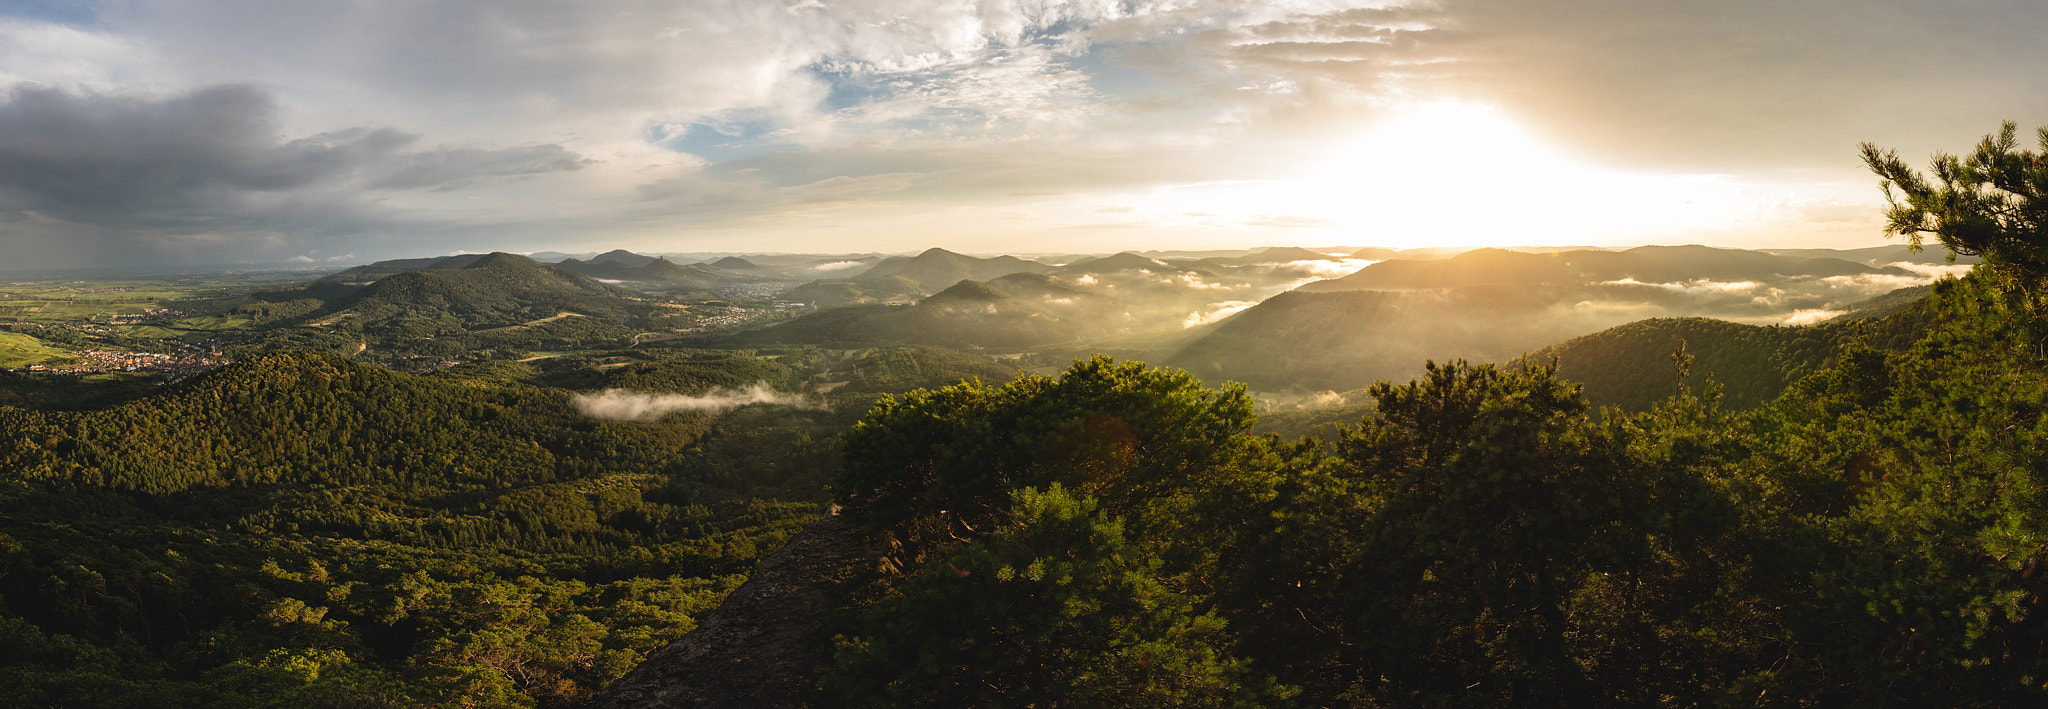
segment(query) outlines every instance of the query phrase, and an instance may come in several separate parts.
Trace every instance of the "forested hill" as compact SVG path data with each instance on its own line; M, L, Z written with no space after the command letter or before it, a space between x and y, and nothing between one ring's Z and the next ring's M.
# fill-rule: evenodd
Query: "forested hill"
M257 293L258 302L237 308L238 313L255 316L260 335L242 349L314 349L351 354L368 349L379 360L424 356L451 358L486 349L532 350L624 346L638 333L669 328L687 313L641 293L540 264L517 254L495 253L437 260L425 267L392 271L381 264L353 276L344 275ZM342 277L377 277L367 282L336 280Z
M1886 351L1906 351L1934 324L1934 316L1925 301L1926 288L1903 289L1900 297L1884 296L1863 308L1871 317L1838 319L1809 326L1749 325L1705 318L1644 319L1531 352L1525 360L1534 363L1557 363L1559 377L1583 384L1586 401L1597 406L1617 406L1630 411L1643 411L1669 397L1679 382L1669 356L1681 345L1694 360L1686 384L1699 389L1709 378L1721 387L1724 408L1749 410L1777 398L1787 387L1832 365L1851 346L1864 346Z
M815 281L785 293L782 298L790 301L810 303L822 308L880 302L905 302L940 292L965 280L985 282L1015 273L1043 273L1051 269L1046 265L1009 256L984 259L963 255L933 247L913 257L898 256L884 259L848 278Z
M515 254L492 253L461 268L412 270L382 278L343 298L330 301L311 317L351 312L366 320L376 320L394 311L415 314L443 312L468 322L510 324L490 319L537 304L612 301L641 297L638 293L577 274L554 269Z
M633 361L567 357L533 363L490 362L417 377L304 351L267 353L118 405L80 411L0 410L0 591L0 705L93 707L416 706L570 706L633 666L647 653L687 631L766 554L823 510L826 480L836 463L836 436L881 392L1007 373L985 362L921 350L872 350L845 354L638 350ZM726 414L679 412L650 423L595 420L577 411L563 387L693 395L766 384L787 390L811 375L839 381L840 409L754 404Z
M1498 285L1423 291L1379 291L1291 292L1280 294L1212 325L1164 362L1187 370L1209 381L1238 381L1267 392L1292 388L1345 391L1364 387L1379 379L1404 380L1419 374L1425 361L1464 358L1476 361L1504 361L1542 347L1631 320L1632 310L1580 308L1586 302L1634 303L1676 298L1668 291L1637 285Z
M893 257L882 260L852 279L858 281L900 276L916 281L935 291L963 280L984 281L1017 272L1043 273L1051 268L1045 265L1008 256L989 258L976 258L933 247L914 257Z
M0 464L20 479L71 482L161 495L201 486L274 483L345 485L369 484L453 489L538 483L653 465L701 432L701 426L633 427L582 420L559 393L528 386L483 386L453 378L421 378L348 362L332 355L280 352L251 357L159 395L88 413L36 412L0 408L0 425L18 434L0 440Z

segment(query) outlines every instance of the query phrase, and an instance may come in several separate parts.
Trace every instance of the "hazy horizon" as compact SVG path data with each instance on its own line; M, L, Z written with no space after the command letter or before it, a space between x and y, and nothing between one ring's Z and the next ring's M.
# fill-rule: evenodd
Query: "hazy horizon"
M1122 253L1169 254L1176 252L1232 254L1254 254L1271 249L1299 248L1335 256L1363 249L1377 248L1400 252L1447 254L1486 248L1531 252L1561 252L1584 249L1618 251L1646 247L1702 246L1740 250L1802 250L1825 249L1845 251L1893 246L1906 247L1901 240L1886 240L1875 243L1843 246L1808 246L1793 244L1749 248L1701 244L1651 243L1598 246L1581 244L1569 245L1514 244L1492 245L1440 245L1401 247L1350 245L1305 246L1286 244L1266 244L1235 248L1131 248L1114 250L1037 252L956 249L938 245L894 251L876 250L825 252L758 250L694 251L670 251L588 247L572 251L554 249L504 250L486 248L470 250L401 250L377 259L356 258L321 260L236 261L209 263L45 266L22 268L0 266L0 274L66 273L70 272L145 273L172 271L191 273L237 270L260 270L328 272L385 261L432 258L504 252L529 257L549 257L541 263L555 263L554 257L583 258L620 250L653 257L696 259L706 262L726 257L829 257L844 256L909 257L935 248L975 258L1013 257L1036 261L1065 257L1103 257ZM1945 248L1936 243L1924 246L1926 252L1941 256Z

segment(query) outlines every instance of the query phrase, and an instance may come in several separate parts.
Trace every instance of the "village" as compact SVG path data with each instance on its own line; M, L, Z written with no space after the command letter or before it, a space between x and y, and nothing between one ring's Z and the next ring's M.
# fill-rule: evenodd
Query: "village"
M71 352L79 361L66 365L32 364L21 371L55 375L80 376L110 372L157 372L166 375L166 383L178 382L231 363L218 348L218 344L210 341L202 343L176 343L172 345L173 353L136 352L100 349L85 349Z

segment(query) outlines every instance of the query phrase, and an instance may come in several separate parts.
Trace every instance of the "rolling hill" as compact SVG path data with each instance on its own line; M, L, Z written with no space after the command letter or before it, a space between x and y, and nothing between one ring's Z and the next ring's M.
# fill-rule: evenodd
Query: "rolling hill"
M1009 256L1002 256L985 259L967 256L934 247L914 257L895 257L884 259L850 281L869 281L895 276L903 277L922 284L934 292L964 280L986 281L1006 275L1019 272L1042 273L1051 269L1046 265Z
M986 282L963 280L912 305L870 304L833 308L740 336L740 341L819 344L921 344L960 348L1011 350L1102 336L1128 323L1127 309L1116 299L1064 286L1041 274L1015 273Z
M497 253L440 260L427 267L389 273L363 284L329 279L268 293L290 299L244 306L276 316L263 322L259 348L303 348L348 352L375 349L378 356L404 357L416 355L453 356L479 348L531 349L580 345L610 346L659 325L658 318L680 314L635 292L575 273L548 267L516 254ZM379 270L365 269L350 278L374 276ZM318 295L346 290L325 298Z
M1723 387L1723 407L1736 410L1755 408L1773 400L1794 382L1830 366L1846 346L1859 343L1882 350L1903 350L1926 333L1935 321L1925 302L1928 288L1915 286L1851 307L1851 312L1863 317L1844 317L1811 326L1795 327L1750 325L1705 318L1662 318L1637 321L1533 351L1526 358L1536 362L1557 361L1561 377L1582 383L1588 403L1638 412L1671 395L1677 382L1670 354L1682 343L1694 359L1688 384L1698 391L1709 377Z
M1207 331L1165 361L1210 382L1239 381L1259 390L1352 390L1382 379L1407 379L1420 372L1425 360L1446 361L1456 357L1480 362L1504 360L1530 350L1626 321L1626 315L1576 312L1572 306L1587 296L1585 288L1554 286L1477 286L1433 291L1387 291L1287 292L1205 327Z

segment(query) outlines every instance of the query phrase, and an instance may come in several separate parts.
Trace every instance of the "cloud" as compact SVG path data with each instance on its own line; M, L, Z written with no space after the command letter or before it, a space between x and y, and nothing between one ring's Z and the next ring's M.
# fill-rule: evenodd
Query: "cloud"
M1242 223L1248 226L1290 228L1326 228L1337 225L1333 221L1317 217L1294 215L1258 215L1253 218Z
M514 178L581 169L592 161L557 145L538 145L496 150L472 147L444 146L433 150L397 156L378 168L379 174L365 182L365 187L376 190L428 189L442 191L458 189L494 179Z
M19 83L0 95L0 219L37 222L51 232L99 242L100 258L149 259L169 254L215 262L268 255L277 260L312 241L373 227L390 215L361 197L360 190L449 189L581 166L581 158L556 145L503 149L449 146L407 153L418 137L389 128L354 128L289 139L283 137L276 98L267 90L247 85L219 85L171 95L126 92L69 91Z
M1840 311L1820 309L1803 309L1794 312L1783 319L1782 324L1790 326L1798 326L1815 324L1842 315L1845 311Z
M369 155L390 152L411 138L386 130L322 135L291 142L278 141L274 102L266 92L251 86L219 86L165 98L68 92L31 85L16 85L0 104L0 187L34 208L60 209L74 216L123 215L143 208L219 198L236 192L282 191L302 187L352 167Z
M1727 3L1477 0L1446 0L1410 8L1405 19L1430 29L1403 33L1379 46L1355 46L1357 62L1330 71L1351 86L1373 86L1395 80L1414 90L1497 102L1552 135L1615 162L1707 171L1844 164L1832 174L1852 174L1854 145L1872 139L1920 155L1995 128L2000 118L2048 113L2048 95L2015 96L1998 88L2026 80L2024 68L2048 64L2048 45L2032 40L2048 29L2048 15L1997 3L1934 5L1906 0L1825 0L1795 3ZM1344 26L1341 13L1296 21L1324 37ZM1983 69L1958 76L1955 66ZM1949 134L1959 124L1972 133Z
M1631 277L1618 280L1605 282L1602 285L1633 285L1646 286L1695 295L1708 295L1741 293L1753 291L1763 285L1759 282L1751 281L1727 282L1719 282L1706 279L1698 279L1681 283L1645 283Z
M1254 301L1225 301L1209 304L1204 311L1190 312L1182 324L1183 328L1191 328L1216 322L1224 318L1250 308L1258 304Z
M817 265L812 267L813 270L820 271L840 271L859 267L865 265L862 261L837 261Z
M716 389L702 396L646 393L620 389L607 389L595 394L579 394L572 396L571 403L580 412L589 417L605 420L651 423L673 413L692 412L715 414L751 404L769 404L808 408L821 408L822 404L798 395L777 392L764 382L758 382L745 389L739 390Z
M1374 260L1344 258L1340 260L1306 260L1283 263L1285 269L1302 272L1317 279L1328 279L1342 277L1356 272L1380 261Z
M1910 262L1894 262L1888 266L1917 273L1931 280L1943 277L1960 277L1970 271L1975 266L1970 264L1933 264Z

